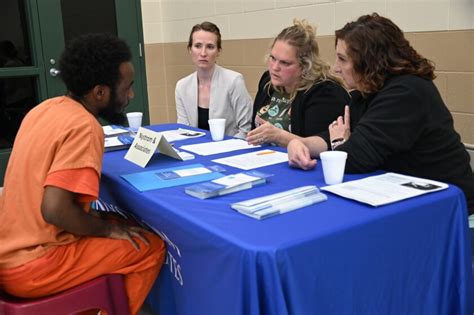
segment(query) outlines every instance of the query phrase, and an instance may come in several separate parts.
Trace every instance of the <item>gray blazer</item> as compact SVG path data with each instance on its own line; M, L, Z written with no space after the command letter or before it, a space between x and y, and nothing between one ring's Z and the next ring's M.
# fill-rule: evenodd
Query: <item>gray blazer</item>
M212 78L211 85L209 112L209 118L225 118L226 122L225 135L234 136L240 138L245 138L247 133L251 129L252 104L252 100L245 86L244 78L240 73L221 67L216 64ZM197 127L198 123L198 90L197 73L195 72L178 81L176 85L175 96L177 115L177 122L192 126Z

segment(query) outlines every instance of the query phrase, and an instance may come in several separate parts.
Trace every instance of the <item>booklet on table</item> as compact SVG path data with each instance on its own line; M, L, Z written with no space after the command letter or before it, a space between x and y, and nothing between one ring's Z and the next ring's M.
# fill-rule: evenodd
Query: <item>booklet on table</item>
M257 185L265 183L267 178L273 175L251 170L250 172L240 173L230 175L215 179L210 181L189 186L185 188L185 192L190 195L201 199L205 199L221 195L223 195L252 188Z
M102 127L104 132L104 146L105 152L126 149L131 145L134 139L135 134L130 128L122 126L114 125L108 125Z
M308 186L304 186L286 191L265 196L235 203L231 205L232 208L243 214L256 219L262 219L288 212L327 200L327 196L319 191L319 189L315 186L312 185Z

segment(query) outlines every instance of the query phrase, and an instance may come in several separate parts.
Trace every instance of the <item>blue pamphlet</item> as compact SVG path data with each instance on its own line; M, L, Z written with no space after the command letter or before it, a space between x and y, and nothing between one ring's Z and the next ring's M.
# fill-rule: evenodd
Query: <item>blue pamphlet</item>
M273 175L253 170L246 172L229 175L210 181L189 186L185 188L185 192L190 195L201 199L205 199L221 195L223 195L251 188L257 185L265 183L267 178Z
M130 134L122 134L117 136L105 137L104 142L105 152L124 149L128 148L133 143L134 139L134 135Z
M216 171L190 176L180 177L168 179L160 178L159 174L165 174L176 171L205 167L201 164L193 164L184 166L140 172L123 175L120 176L123 178L138 190L141 192L150 190L176 186L194 183L216 179L225 176L219 172L214 172Z

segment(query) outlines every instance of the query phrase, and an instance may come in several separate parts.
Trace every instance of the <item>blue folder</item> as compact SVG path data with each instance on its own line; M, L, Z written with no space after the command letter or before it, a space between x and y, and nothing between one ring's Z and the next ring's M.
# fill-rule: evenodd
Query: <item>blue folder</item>
M208 181L225 176L219 172L215 172L171 179L163 179L158 176L157 173L168 172L176 170L204 167L202 164L193 164L184 166L161 169L157 169L153 170L122 175L120 176L141 192L151 190L177 186L205 181Z

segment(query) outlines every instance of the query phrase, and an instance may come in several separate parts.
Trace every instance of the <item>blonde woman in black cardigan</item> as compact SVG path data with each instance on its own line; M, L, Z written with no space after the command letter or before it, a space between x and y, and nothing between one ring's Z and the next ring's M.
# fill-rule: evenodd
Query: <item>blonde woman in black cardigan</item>
M285 147L294 138L311 136L327 129L327 125L343 113L343 109L350 101L349 95L341 84L340 79L331 74L329 65L320 59L315 29L305 21L295 20L293 25L282 30L278 36L274 39L268 59L268 69L261 78L258 91L254 101L252 129L248 134L247 141L252 144L270 143Z

